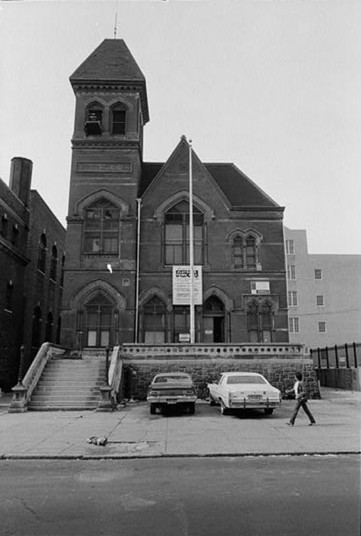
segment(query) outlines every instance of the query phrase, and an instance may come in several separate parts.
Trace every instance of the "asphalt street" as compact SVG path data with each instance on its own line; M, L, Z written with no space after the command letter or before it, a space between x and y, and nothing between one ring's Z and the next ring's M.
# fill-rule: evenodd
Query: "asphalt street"
M205 536L360 536L360 490L359 455L338 455L334 456L304 456L186 458L107 460L0 460L0 536L8 536Z

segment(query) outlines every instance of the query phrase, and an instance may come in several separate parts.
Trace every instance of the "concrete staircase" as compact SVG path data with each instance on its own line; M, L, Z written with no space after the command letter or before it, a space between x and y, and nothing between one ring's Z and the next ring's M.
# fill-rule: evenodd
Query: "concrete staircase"
M38 383L38 384L31 397L28 409L32 411L77 410L92 410L97 409L100 397L99 388L105 383L105 359L104 355L93 355L84 355L81 359L69 359L53 358L48 362Z

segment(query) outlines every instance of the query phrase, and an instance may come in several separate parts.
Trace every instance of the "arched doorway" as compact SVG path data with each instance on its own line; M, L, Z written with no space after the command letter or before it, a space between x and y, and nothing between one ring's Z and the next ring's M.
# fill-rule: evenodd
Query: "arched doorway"
M112 334L114 311L114 306L107 296L99 292L95 297L88 301L85 305L84 332L83 331L84 340L83 342L85 347L105 347L113 345Z
M223 302L216 296L212 296L207 299L203 305L203 342L208 343L220 343L225 342L225 315Z

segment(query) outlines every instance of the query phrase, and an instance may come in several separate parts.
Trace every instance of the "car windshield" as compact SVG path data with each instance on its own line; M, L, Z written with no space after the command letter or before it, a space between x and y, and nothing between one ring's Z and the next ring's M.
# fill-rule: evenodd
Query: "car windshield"
M254 375L255 376L229 376L227 379L227 384L265 384L267 383L265 379L263 377Z
M182 382L191 383L191 379L187 376L181 375L174 375L170 376L160 376L155 378L154 383L175 383Z

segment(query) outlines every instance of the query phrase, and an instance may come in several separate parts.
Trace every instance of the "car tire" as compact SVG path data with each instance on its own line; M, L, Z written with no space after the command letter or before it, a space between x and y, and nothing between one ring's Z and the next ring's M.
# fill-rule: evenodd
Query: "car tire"
M264 410L266 415L271 415L273 412L273 408L267 408Z
M210 396L209 401L209 405L211 406L215 406L216 404L215 400Z
M195 412L195 403L190 403L188 407L189 409L189 414L193 415Z
M150 405L150 414L154 415L155 413L156 415L156 405L152 403Z

